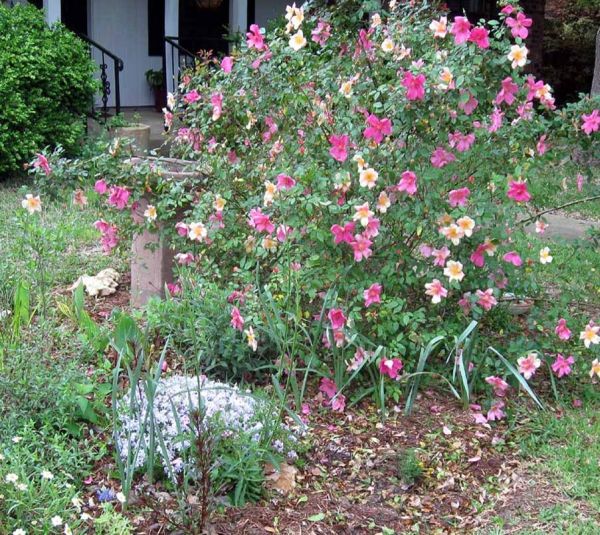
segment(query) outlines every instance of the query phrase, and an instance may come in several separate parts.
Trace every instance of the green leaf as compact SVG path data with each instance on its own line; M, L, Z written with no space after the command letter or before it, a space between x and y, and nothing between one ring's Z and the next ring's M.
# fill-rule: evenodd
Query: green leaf
M509 371L513 374L524 389L538 406L540 409L545 410L545 407L535 394L525 379L506 358L495 349L491 345L488 349L497 355Z

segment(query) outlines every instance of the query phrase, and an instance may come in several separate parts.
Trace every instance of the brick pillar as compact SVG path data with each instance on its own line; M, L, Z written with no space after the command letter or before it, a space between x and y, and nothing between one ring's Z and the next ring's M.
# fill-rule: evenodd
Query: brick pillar
M131 266L131 295L130 299L132 307L140 307L146 304L149 298L154 296L165 297L165 284L173 282L174 250L170 248L166 238L161 236L159 232L151 232L146 230L133 236ZM144 219L142 215L148 203L146 200L142 200L133 217L136 223L141 223Z
M546 0L521 0L520 4L524 10L525 14L533 20L533 24L530 30L529 35L525 43L530 52L529 57L531 64L528 69L535 74L539 74L543 61L544 37L544 28L545 8Z

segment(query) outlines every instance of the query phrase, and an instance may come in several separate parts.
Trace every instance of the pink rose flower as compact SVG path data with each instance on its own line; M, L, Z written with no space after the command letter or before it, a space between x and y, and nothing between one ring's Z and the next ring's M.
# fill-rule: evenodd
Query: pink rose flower
M511 29L512 36L515 38L527 39L528 35L528 28L532 26L533 22L532 19L528 18L524 13L520 12L516 14L516 18L511 17L507 17L506 21L506 25Z
M364 301L367 308L371 305L377 303L381 303L381 297L382 285L378 283L373 283L368 289L364 290L363 295Z
M350 244L353 250L354 254L354 258L356 262L360 262L364 259L368 259L372 254L370 247L372 245L372 241L360 234L354 235L354 241Z
M562 354L557 354L554 362L551 366L552 371L560 378L570 374L572 370L571 366L574 364L574 357L570 356L565 358Z
M465 206L467 202L468 198L470 194L470 191L468 187L464 187L459 189L450 191L448 196L449 200L449 205L452 207Z
M344 242L350 244L354 241L355 222L349 222L342 227L339 225L333 225L330 230L334 236L334 243L337 244Z
M331 327L335 330L343 329L346 323L347 319L343 312L341 308L331 309L328 314L328 318L331 324Z
M505 261L512 264L517 267L521 266L523 262L520 256L517 252L513 251L511 251L504 254L503 259Z
M95 182L94 188L95 192L101 195L102 195L106 194L108 190L108 186L105 180L104 179L100 179Z
M400 180L396 187L397 191L402 191L406 192L410 196L414 196L417 191L417 177L415 173L408 170L403 172Z
M364 130L363 135L366 139L372 139L376 144L380 144L385 136L391 135L392 131L392 124L390 119L386 118L380 119L371 113L367 118L367 128Z
M337 391L337 387L334 381L327 377L323 377L320 382L319 389L324 394L330 399L336 395Z
M408 100L423 100L425 95L425 83L426 79L424 75L422 74L415 76L409 71L406 71L403 77L402 84L406 89L406 96Z
M506 416L503 410L504 406L505 406L504 402L500 400L496 400L492 405L489 410L487 414L487 421L497 421L502 419Z
M380 361L379 368L381 375L386 375L392 379L396 379L400 374L400 373L403 368L403 363L401 359L397 358L389 359L384 358Z
M587 115L583 114L582 117L582 124L581 128L585 134L590 135L594 132L597 132L600 128L600 112L598 109L594 109L591 114Z
M572 335L571 330L567 326L566 319L562 318L558 320L558 322L555 328L555 334L562 340L569 340Z
M471 24L466 17L459 16L454 18L454 22L451 27L450 32L454 36L455 44L459 45L467 42L469 38L471 31Z
M260 31L260 27L256 24L252 24L249 29L250 31L246 33L247 40L247 44L248 48L254 48L259 51L265 50L266 46L264 42L264 38Z
M491 310L497 303L497 301L493 294L493 290L494 289L490 288L484 291L478 289L476 292L477 304L487 311Z
M126 188L117 186L110 187L110 192L108 200L108 204L122 211L127 205L130 196L130 192Z
M499 397L504 397L509 387L508 383L501 378L496 376L490 376L486 377L485 381L492 386L494 390L494 394Z
M234 306L231 311L231 320L230 322L232 327L237 330L242 331L244 326L245 321L238 308Z
M284 190L288 190L292 188L296 185L296 181L290 176L282 173L277 176L277 189L280 191Z
M222 59L222 60L220 65L222 70L226 73L230 73L232 70L234 60L231 56L227 56Z
M334 134L329 137L329 142L331 146L329 153L336 160L340 162L344 162L348 157L349 135L336 135Z
M250 211L249 216L249 220L248 222L251 227L255 229L259 232L265 232L271 234L274 232L275 228L268 215L264 214L260 208L255 208Z
M468 39L468 41L475 43L479 48L484 49L489 48L489 31L482 27L476 27L471 30Z
M447 151L442 147L437 147L434 151L431 156L431 162L433 166L437 168L441 168L451 163L457 159L452 153Z
M40 169L45 173L46 177L50 175L52 171L49 163L46 157L43 154L39 153L36 155L36 159L33 164L33 168Z
M507 194L508 197L517 202L527 202L531 200L531 196L527 189L527 185L524 181L519 181L511 180L509 183L509 188Z
M512 105L515 101L516 97L514 96L518 93L519 87L513 80L511 77L506 77L501 83L501 89L496 96L494 102L497 106L504 102L508 105Z

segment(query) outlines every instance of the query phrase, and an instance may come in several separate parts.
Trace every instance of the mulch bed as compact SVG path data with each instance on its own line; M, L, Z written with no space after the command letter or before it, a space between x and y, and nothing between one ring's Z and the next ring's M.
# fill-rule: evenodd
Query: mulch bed
M313 398L307 439L310 445L296 476L294 489L284 496L271 488L263 501L240 508L223 507L213 515L209 533L213 535L249 534L386 534L385 528L398 533L468 533L489 524L495 515L505 516L521 500L520 493L530 495L532 476L514 448L505 442L506 426L503 422L485 426L475 424L472 413L446 394L427 389L420 394L412 415L404 416L399 406L383 423L372 403L364 403L341 414L319 406L319 401ZM166 517L178 510L174 496L167 493L161 483L149 484L141 479L134 488L133 500L127 512L138 534L183 533L167 522ZM88 311L97 322L105 322L115 308L129 308L129 274L124 274L116 294L88 301ZM109 456L98 462L89 482L87 498L95 499L97 490L105 486L118 489L120 485L113 479L115 468L113 458ZM411 451L419 461L421 476L414 482L404 481L400 459ZM95 505L85 509L95 517L98 513L97 499ZM553 493L548 488L545 496Z
M428 390L422 396L414 413L408 417L395 413L382 424L372 406L344 416L328 412L318 416L310 423L313 447L309 453L307 464L298 475L298 484L291 495L285 497L273 496L264 503L231 510L214 520L215 533L261 534L266 533L295 533L338 534L380 533L384 527L403 533L408 531L435 532L465 532L478 525L478 510L492 504L490 493L520 467L520 462L509 448L499 448L505 428L501 425L490 429L474 423L472 415L442 394ZM422 477L413 484L403 482L398 460L408 450L413 450L422 464Z
M505 443L506 426L501 423L488 428L474 423L472 414L444 394L429 390L422 393L412 416L406 416L394 411L383 424L370 402L341 415L315 406L309 419L309 449L295 479L295 488L284 496L271 488L262 502L241 508L226 507L213 515L209 534L372 534L385 533L384 527L399 533L468 533L490 522L492 514L481 515L482 511L493 511L497 497L505 497L526 469L513 447ZM173 496L168 494L160 483L152 485L140 480L134 491L135 497L127 513L139 534L181 533L164 519L178 509ZM103 486L118 488L118 482L109 480L115 466L110 457L98 463L88 495L93 498L97 489ZM422 476L412 484L403 480L399 460L408 451L414 452L422 469Z

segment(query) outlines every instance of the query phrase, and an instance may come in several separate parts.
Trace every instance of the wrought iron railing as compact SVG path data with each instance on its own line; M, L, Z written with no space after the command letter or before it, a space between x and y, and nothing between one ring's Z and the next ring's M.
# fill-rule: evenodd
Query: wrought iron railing
M90 48L90 54L93 58L93 49L97 50L100 54L99 64L100 72L102 110L102 114L105 118L109 116L108 107L109 96L114 94L115 113L120 114L121 105L120 96L120 72L123 71L124 65L123 60L107 49L84 34L78 34L80 38L88 44ZM107 57L113 64L112 72L114 81L114 86L109 79L109 71Z
M175 36L165 36L164 40L165 44L165 48L163 56L163 71L165 75L166 91L175 93L180 80L181 72L189 68L194 68L198 56L179 44L179 37ZM166 70L170 65L170 71Z

